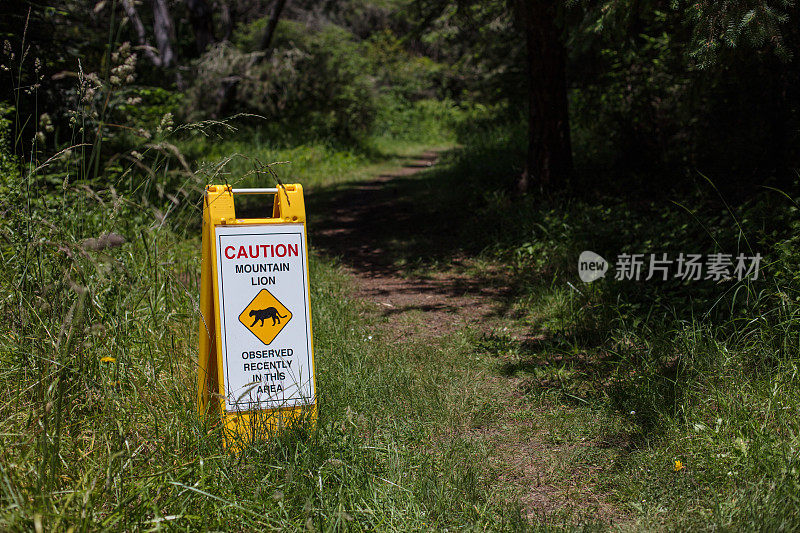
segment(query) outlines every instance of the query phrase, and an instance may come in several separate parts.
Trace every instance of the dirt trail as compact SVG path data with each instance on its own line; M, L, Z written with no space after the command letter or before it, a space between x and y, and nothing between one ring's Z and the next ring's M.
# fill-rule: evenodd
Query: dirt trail
M422 206L406 194L415 187L416 174L426 171L436 164L440 154L431 151L410 159L402 168L369 181L347 185L333 193L327 192L324 199L310 199L324 218L312 226L311 241L316 248L332 256L341 258L343 266L352 276L357 297L371 304L374 313L383 318L393 341L401 341L408 337L436 339L467 326L489 332L503 329L523 339L528 334L510 315L508 303L511 290L501 269L483 265L477 278L470 267L471 259L450 246L447 221L436 217L435 206ZM609 524L625 521L625 516L607 503L608 497L596 490L598 470L574 464L572 460L591 448L605 446L602 442L563 443L553 442L548 418L562 413L542 409L519 416L525 402L521 379L487 373L485 378L503 407L504 416L489 427L476 428L470 431L471 437L488 441L494 451L492 461L501 483L510 488L530 517L554 513L583 516ZM434 255L443 248L448 252L434 268L414 269L408 257ZM570 410L559 407L567 416Z
M424 323L419 323L414 335L436 337L468 324L484 324L487 329L496 326L501 313L498 309L497 299L508 292L509 288L483 279L476 279L459 272L465 261L462 257L449 258L444 269L428 270L424 277L403 275L405 268L396 264L395 255L386 249L384 234L395 229L409 233L428 230L418 226L420 218L419 206L412 206L409 200L402 197L399 190L388 185L401 178L406 178L435 166L439 156L437 152L429 151L411 159L398 170L355 185L347 189L346 201L331 204L327 210L326 222L312 234L313 243L316 247L342 259L344 267L352 274L357 292L355 296L375 304L378 312L389 318L388 326L401 334L408 314L426 313ZM420 253L424 255L426 246L420 244ZM444 231L438 227L429 231ZM428 213L432 218L437 213Z

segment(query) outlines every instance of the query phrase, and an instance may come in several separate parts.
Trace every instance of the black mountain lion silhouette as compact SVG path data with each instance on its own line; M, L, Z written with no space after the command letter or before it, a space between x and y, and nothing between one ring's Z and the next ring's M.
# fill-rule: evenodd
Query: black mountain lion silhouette
M249 312L249 316L255 317L253 324L249 327L254 327L259 320L261 322L260 327L264 327L264 322L267 318L271 318L273 321L272 325L280 324L280 318L286 318L286 316L280 315L275 307L268 307L268 308L259 310L255 309Z

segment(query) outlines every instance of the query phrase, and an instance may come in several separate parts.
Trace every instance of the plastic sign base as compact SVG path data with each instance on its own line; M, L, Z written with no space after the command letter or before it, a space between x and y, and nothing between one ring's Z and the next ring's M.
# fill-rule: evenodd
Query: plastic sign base
M305 211L302 185L294 184L272 189L232 189L228 186L210 185L205 190L203 216L198 375L198 403L200 415L222 416L226 445L237 447L256 439L269 437L285 428L301 422L316 422L316 386L310 309ZM234 194L274 194L271 218L239 219L235 217Z

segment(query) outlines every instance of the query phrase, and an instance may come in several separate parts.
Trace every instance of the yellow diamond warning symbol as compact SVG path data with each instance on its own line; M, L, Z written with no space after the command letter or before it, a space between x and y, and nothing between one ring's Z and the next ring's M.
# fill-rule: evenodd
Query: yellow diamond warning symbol
M274 296L267 289L262 289L239 316L239 321L260 340L268 346L292 318L292 313Z

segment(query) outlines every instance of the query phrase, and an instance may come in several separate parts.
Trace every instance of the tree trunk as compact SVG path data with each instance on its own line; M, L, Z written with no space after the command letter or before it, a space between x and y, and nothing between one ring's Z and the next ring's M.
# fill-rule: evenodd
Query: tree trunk
M566 53L556 21L555 3L544 0L519 0L519 10L526 33L528 72L529 76L528 99L529 142L525 168L517 183L519 192L525 193L534 185L541 189L564 189L572 169L572 159L568 112L566 77Z
M228 3L227 0L222 0L220 7L221 12L220 17L220 21L222 29L222 41L229 41L231 37L234 23L232 12Z
M186 0L194 35L198 54L202 54L208 47L215 42L213 27L212 13L205 0Z
M162 66L161 59L154 51L155 50L148 42L145 28L136 10L132 0L122 0L122 5L127 17L130 21L137 35L138 42L145 55L154 65L158 67Z
M260 49L265 52L269 51L276 27L283 9L286 3L286 0L276 0L274 8L266 29L262 37L260 45Z
M154 31L156 44L160 54L161 64L164 67L170 67L174 60L174 52L172 46L173 27L166 0L152 0L152 5L154 17Z
M270 54L270 47L277 24L287 0L276 0L271 16L261 40L260 47L264 54L252 60L251 66L268 58ZM229 107L237 91L239 82L241 78L237 76L226 80L222 80L222 86L218 100L215 116L221 116Z

